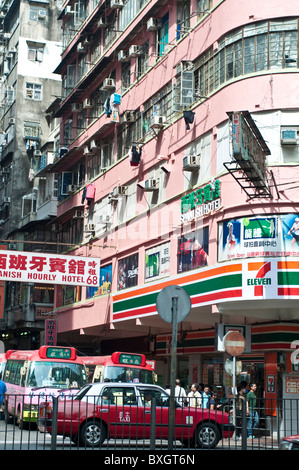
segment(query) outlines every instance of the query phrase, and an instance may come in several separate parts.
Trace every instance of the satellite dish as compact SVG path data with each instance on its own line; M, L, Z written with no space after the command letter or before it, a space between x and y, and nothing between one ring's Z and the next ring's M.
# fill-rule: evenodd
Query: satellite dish
M164 288L157 296L156 305L158 313L163 320L169 323L173 323L173 318L174 298L177 298L177 323L181 322L186 319L190 312L191 308L191 300L189 294L182 287L175 285L171 285Z

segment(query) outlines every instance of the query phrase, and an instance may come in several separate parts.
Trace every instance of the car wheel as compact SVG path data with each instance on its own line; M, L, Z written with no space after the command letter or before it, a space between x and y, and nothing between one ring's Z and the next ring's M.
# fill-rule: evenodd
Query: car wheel
M87 447L98 447L103 443L106 438L106 429L104 425L100 422L96 421L90 421L85 423L82 427L80 431L80 440L81 444Z
M220 435L217 426L211 423L202 423L197 427L196 432L196 442L199 447L204 448L215 448L218 443L220 439Z

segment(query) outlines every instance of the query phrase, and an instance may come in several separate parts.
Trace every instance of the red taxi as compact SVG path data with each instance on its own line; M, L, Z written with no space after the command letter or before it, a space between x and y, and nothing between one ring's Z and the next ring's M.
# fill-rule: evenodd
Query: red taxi
M159 386L136 383L98 383L87 385L72 397L59 398L57 420L57 434L69 438L74 442L86 447L101 446L106 439L150 439L152 400L154 396L156 415L155 419L156 439L168 439L168 429L169 395ZM182 406L176 403L174 419L173 439L203 448L215 448L221 438L231 438L235 428L230 422L229 414L220 411ZM40 404L38 426L40 432L52 432L53 409L51 400Z

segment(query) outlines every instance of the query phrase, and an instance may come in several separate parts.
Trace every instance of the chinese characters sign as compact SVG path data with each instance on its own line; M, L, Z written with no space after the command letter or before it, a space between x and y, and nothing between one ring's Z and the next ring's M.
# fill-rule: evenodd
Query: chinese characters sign
M57 323L56 319L46 319L45 322L45 345L54 346L56 345L57 333Z
M85 257L68 256L55 254L47 254L13 251L0 250L0 281L11 281L67 285L88 286L99 286L100 259Z
M196 218L201 217L208 214L213 211L221 208L220 199L220 180L215 180L214 182L196 190L195 190L181 198L181 223L189 222Z
M298 256L299 252L299 218L298 214L285 214L281 215L275 215L248 217L226 221L219 225L219 250L218 257L219 261L231 259L250 257L270 257L293 256Z

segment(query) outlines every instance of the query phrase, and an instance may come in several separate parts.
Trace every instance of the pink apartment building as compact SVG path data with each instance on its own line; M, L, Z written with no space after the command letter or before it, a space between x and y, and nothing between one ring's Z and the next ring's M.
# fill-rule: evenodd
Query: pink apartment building
M299 285L299 253L297 224L299 176L299 143L298 2L221 0L115 0L94 2L89 0L80 3L65 2L60 18L63 30L64 47L57 71L63 79L63 96L56 115L61 117L61 156L50 170L59 174L59 203L56 224L62 252L101 258L101 286L97 288L55 287L55 305L58 321L58 344L70 343L87 354L108 354L116 350L143 352L156 361L156 371L162 386L169 380L171 328L157 313L156 302L158 293L167 285L174 284L184 287L191 297L191 313L178 327L178 373L186 387L195 381L226 387L231 380L224 367L226 356L223 346L223 335L230 329L239 329L246 339L246 349L242 356L242 378L258 381L260 394L266 398L291 397L287 384L290 377L297 381L296 341L299 337L298 309Z

